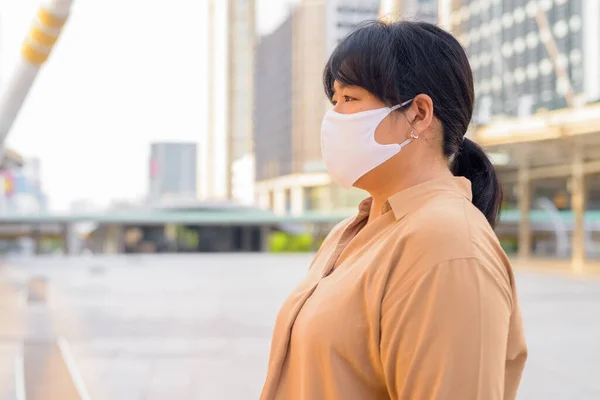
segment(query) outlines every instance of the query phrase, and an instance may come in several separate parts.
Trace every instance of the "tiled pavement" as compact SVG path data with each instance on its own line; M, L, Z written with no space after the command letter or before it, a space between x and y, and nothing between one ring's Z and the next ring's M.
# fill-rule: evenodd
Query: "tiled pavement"
M0 269L0 399L19 399L19 382L24 383L27 400L72 400L82 398L96 400L142 400L199 399L218 400L257 399L264 379L272 325L280 304L307 269L310 255L187 255L15 260ZM518 286L526 324L530 356L518 399L524 400L600 399L600 281L526 272L518 274ZM22 358L24 368L15 367Z

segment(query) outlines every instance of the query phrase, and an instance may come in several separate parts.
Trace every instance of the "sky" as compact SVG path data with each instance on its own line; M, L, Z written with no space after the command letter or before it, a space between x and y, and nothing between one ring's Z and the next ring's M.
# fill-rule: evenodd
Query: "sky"
M117 201L141 199L148 190L148 164L150 143L154 141L203 141L207 126L206 69L207 41L206 0L172 0L168 2L155 0L75 0L69 20L47 63L43 66L8 136L8 146L26 157L40 157L43 189L49 197L51 210L67 211L73 201L87 200L101 206ZM29 0L0 0L0 81L9 80L19 53L20 46L40 2ZM259 0L257 6L259 33L265 34L271 31L286 17L289 0Z

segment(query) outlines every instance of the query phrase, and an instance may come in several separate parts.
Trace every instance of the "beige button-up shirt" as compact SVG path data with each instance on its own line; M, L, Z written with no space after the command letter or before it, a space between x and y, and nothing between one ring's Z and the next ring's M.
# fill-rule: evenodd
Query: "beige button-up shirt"
M275 325L267 377L261 400L367 400L390 399L428 400L498 400L515 398L525 361L527 351L513 274L509 262L488 222L471 203L471 184L466 178L455 177L433 180L397 193L384 206L383 215L367 225L371 202L369 198L361 204L358 217L340 223L330 234L317 254L305 278L284 303Z

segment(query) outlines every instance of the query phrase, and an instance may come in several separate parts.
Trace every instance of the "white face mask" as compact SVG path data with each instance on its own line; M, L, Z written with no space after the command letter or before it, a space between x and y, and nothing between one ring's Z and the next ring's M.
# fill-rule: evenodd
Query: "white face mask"
M388 109L388 107L350 114L342 114L329 109L322 122L321 135L321 144L323 157L331 178L342 187L349 188L362 176L383 163L401 151L404 146L413 140L410 138L399 144L388 144L384 145L377 143L374 136L376 128L391 112L410 103L412 99Z

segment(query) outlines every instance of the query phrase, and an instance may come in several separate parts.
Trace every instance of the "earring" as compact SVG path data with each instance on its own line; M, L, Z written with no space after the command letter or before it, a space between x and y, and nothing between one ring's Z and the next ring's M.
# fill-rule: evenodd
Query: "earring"
M410 138L417 139L420 137L417 135L416 135L414 130L411 130L410 136L412 137Z

